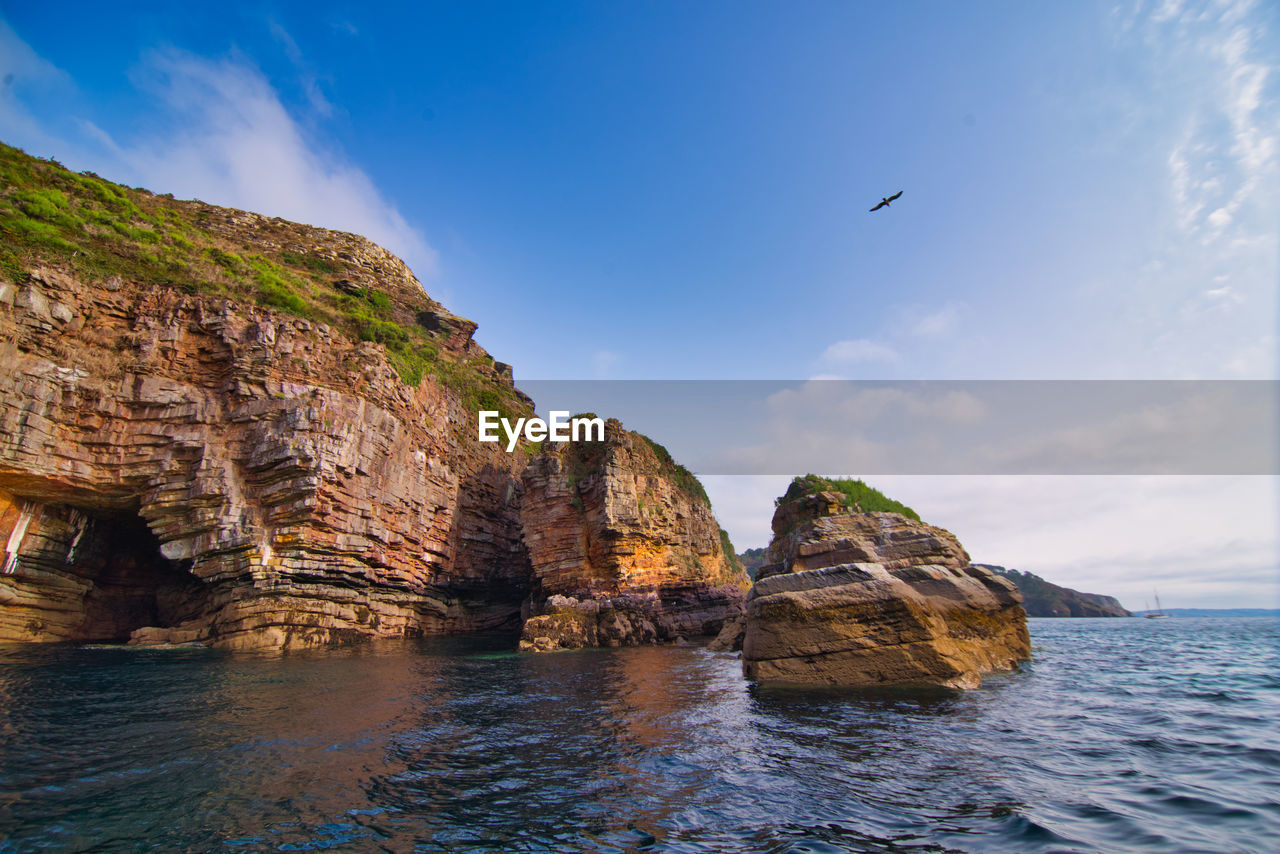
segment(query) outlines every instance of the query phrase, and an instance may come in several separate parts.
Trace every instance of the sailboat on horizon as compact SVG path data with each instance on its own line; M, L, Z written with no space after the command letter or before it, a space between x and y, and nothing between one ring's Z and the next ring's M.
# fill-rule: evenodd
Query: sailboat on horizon
M1170 615L1164 612L1158 596L1158 592L1154 593L1157 605L1157 610L1145 613L1144 616L1149 619L1164 618L1168 618Z

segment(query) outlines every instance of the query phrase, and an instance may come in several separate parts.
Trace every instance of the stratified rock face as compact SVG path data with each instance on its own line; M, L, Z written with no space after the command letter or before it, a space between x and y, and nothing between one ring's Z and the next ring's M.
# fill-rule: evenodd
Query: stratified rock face
M848 564L776 576L757 582L748 605L743 654L746 675L752 680L865 686L940 685L955 688L978 688L982 673L1011 669L1030 656L1029 638L1019 596L1013 584L979 567L954 568L928 565L891 570L878 564Z
M784 503L776 511L773 522L774 537L769 550L770 563L758 570L757 580L782 572L793 572L848 563L877 563L891 569L930 564L958 568L970 565L969 557L955 536L946 530L890 512L844 513L833 494L821 493L797 501Z
M521 648L538 651L591 646L632 645L666 641L681 636L716 634L725 620L739 613L747 580L721 532L697 480L672 462L663 449L611 419L606 424L606 441L553 446L533 459L523 474L524 498L521 513L525 539L536 580L533 614L525 624Z
M1031 656L1026 621L1016 585L984 568L971 566L966 552L952 533L893 512L847 513L835 494L820 493L782 502L775 514L769 564L761 568L748 600L743 646L744 669L749 678L764 681L871 686L940 685L955 688L978 687L982 673L1013 668Z
M514 622L529 589L530 567L519 532L520 472L527 457L458 438L474 432L475 412L454 389L427 377L416 389L403 383L379 344L351 340L323 324L266 308L113 277L96 282L50 267L36 267L19 281L0 281L0 539L6 550L0 582L0 640L126 639L203 641L230 648L299 646L359 638L473 630ZM431 324L442 353L488 367L492 381L510 386L510 368L491 362L470 338L474 326L431 303L398 258L357 237L292 225L288 244L298 252L331 252L360 284L373 281L397 300L397 318ZM210 208L209 229L259 228L254 217Z

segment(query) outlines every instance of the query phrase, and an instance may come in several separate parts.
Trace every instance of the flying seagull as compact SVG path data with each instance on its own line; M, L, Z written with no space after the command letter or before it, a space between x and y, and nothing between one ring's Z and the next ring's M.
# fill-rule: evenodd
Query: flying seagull
M882 198L882 200L874 207L870 209L871 213L889 205L903 195L903 191L898 191L897 193L891 196Z

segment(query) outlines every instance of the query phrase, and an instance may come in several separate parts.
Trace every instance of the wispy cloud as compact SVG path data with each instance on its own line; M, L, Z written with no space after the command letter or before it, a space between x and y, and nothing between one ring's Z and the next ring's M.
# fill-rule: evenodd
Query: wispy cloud
M1127 330L1114 340L1132 342L1127 359L1149 364L1148 375L1188 378L1219 377L1263 378L1276 376L1274 324L1278 293L1275 286L1280 238L1275 226L1275 199L1280 197L1280 55L1276 51L1275 17L1255 0L1147 3L1134 0L1120 5L1113 16L1119 50L1134 70L1129 112L1143 132L1129 140L1150 146L1163 163L1167 209L1167 219L1154 215L1146 260L1129 275L1118 273L1110 284L1114 316Z
M272 35L282 46L287 56L297 72L306 97L314 110L321 116L328 117L333 113L332 105L321 91L316 75L304 58L301 50L292 36L277 21L269 21L269 28Z
M615 352L608 350L599 350L594 353L591 360L595 377L599 379L606 379L612 377L615 369L620 361L621 357Z
M899 360L899 354L890 347L865 338L838 341L828 346L821 356L819 362L830 367L839 367L854 366L871 363L891 363Z
M1229 231L1245 206L1263 199L1265 185L1275 176L1278 129L1274 110L1267 97L1278 70L1274 58L1258 45L1266 33L1254 14L1256 3L1245 0L1192 7L1167 2L1152 13L1148 24L1171 49L1169 60L1193 67L1202 74L1201 90L1185 93L1192 107L1182 134L1168 155L1172 197L1181 229L1206 244L1232 236Z
M939 309L922 315L911 322L910 327L911 334L918 337L931 338L940 338L948 336L955 332L959 326L963 307L958 302L950 301Z
M435 273L437 253L360 168L343 158L337 149L286 107L274 86L252 62L239 54L213 60L173 49L145 54L132 76L134 84L151 99L156 109L143 132L110 132L90 114L57 126L23 100L20 92L5 92L0 103L6 139L40 156L56 156L75 168L91 168L106 177L164 192L364 235L399 254L423 278ZM0 21L0 63L17 68L14 79L38 79L74 89L69 77L42 59ZM323 118L322 100L310 99L311 118Z
M65 98L75 87L69 75L39 56L0 17L0 128L7 142L22 140L28 144L49 147L54 144L55 136L30 114L24 105L25 99L30 97L53 98Z

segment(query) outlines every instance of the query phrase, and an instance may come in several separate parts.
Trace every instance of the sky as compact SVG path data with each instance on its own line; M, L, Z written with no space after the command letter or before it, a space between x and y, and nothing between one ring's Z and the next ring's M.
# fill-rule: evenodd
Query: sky
M435 299L481 325L476 337L497 359L514 364L516 379L1277 379L1280 308L1280 6L1263 2L892 3L699 2L380 4L368 9L350 3L45 4L0 0L0 140L124 183L365 234L403 256ZM871 480L960 536L976 559L1035 571L1054 581L1118 595L1132 608L1157 583L1166 607L1277 605L1277 486L1275 477L1137 478L911 478ZM765 545L777 478L706 477L719 518L741 547ZM1133 507L1162 509L1135 532ZM875 201L902 189L904 197L873 215Z

